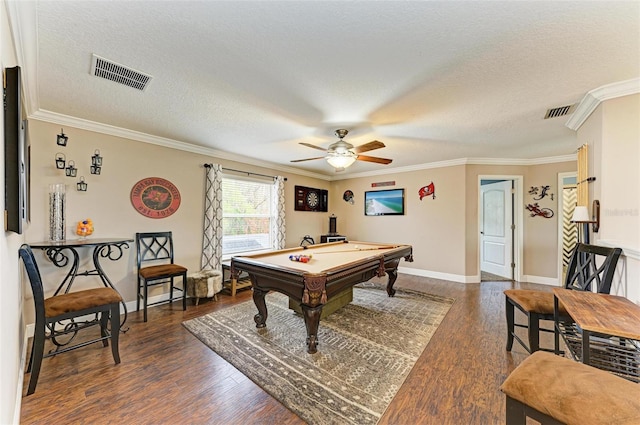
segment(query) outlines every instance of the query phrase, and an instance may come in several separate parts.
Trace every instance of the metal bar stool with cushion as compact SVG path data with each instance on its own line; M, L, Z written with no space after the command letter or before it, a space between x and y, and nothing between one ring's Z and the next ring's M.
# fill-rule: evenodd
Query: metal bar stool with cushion
M121 296L116 290L106 287L77 291L45 298L41 276L32 251L29 245L22 245L19 251L19 255L23 262L28 276L33 294L35 309L35 326L29 364L26 371L31 373L27 395L34 393L38 380L43 358L49 357L91 344L102 341L105 347L111 342L112 354L116 365L120 363L119 349L120 311ZM101 337L70 345L71 341L79 330L92 326L100 323ZM94 320L80 321L73 320L85 315L100 314L99 323ZM56 349L44 354L45 339L50 339L56 345ZM61 330L55 328L61 321L68 321ZM108 329L109 318L111 322L111 330Z
M182 298L183 310L186 310L186 302L187 268L174 263L174 254L172 232L149 232L147 233L136 233L138 293L137 298L137 312L140 308L140 300L143 299L144 322L147 322L147 306L173 302ZM169 283L169 299L148 303L148 286L163 285ZM176 287L173 280L177 277L182 277L182 287ZM174 297L174 289L183 294Z
M540 328L539 320L554 320L554 297L552 292L520 289L510 289L504 291L506 302L506 314L508 333L506 350L511 351L514 339L519 343L530 353L540 350L539 343L540 331L553 332L553 330ZM622 251L618 248L611 248L577 243L568 267L564 286L567 289L591 291L594 283L597 292L606 294L610 292L616 266ZM524 313L528 319L528 325L515 323L515 313L514 306ZM519 337L515 333L515 327L521 327L528 328L528 345ZM561 318L568 321L568 314L560 303L559 310ZM551 349L541 349L545 351L551 351Z

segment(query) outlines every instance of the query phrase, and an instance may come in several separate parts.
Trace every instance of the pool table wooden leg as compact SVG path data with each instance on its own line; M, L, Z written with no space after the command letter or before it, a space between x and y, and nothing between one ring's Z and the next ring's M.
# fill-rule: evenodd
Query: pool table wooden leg
M393 297L395 295L396 291L393 287L394 284L397 278L397 269L392 269L394 270L387 270L386 272L389 278L388 281L386 289L389 297Z
M254 319L257 328L262 328L266 327L266 322L268 314L265 299L265 295L269 292L253 287L253 299L256 306L258 310L258 314L254 315Z
M395 295L396 291L393 286L397 278L397 268L401 259L396 259L391 264L387 263L385 271L388 276L388 281L386 289L389 297L393 297Z
M324 305L320 305L315 307L310 307L304 304L301 305L303 313L305 324L307 331L307 337L308 353L313 354L317 352L317 343L318 345L317 333L323 306Z

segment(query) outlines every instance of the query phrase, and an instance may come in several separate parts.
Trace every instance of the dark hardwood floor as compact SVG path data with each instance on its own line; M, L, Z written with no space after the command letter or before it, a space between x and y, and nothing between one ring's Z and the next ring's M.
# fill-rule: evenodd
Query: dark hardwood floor
M121 365L114 365L110 350L97 344L44 360L36 392L22 399L21 420L22 424L263 424L300 424L304 422L189 333L181 324L185 320L251 299L251 291L242 291L234 298L220 293L219 301L201 300L197 307L188 302L188 311L182 312L179 303L150 308L148 323L142 322L142 312L130 312L127 324L131 329L120 337ZM547 286L506 282L483 282L479 284L463 284L400 274L395 286L456 298L454 304L379 423L386 424L503 424L505 399L499 387L508 374L528 355L517 343L510 354L505 351L504 289L516 287L552 290ZM29 377L27 373L24 384L24 395ZM518 316L516 320L523 321L525 316Z

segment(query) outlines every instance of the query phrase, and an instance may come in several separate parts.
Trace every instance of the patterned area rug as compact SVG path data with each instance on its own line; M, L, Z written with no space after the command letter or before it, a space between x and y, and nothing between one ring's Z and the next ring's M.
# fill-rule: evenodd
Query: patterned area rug
M288 308L288 298L282 294L271 292L266 297L268 311L267 328L257 329L253 317L258 312L252 300L182 323L194 335L270 394L310 424L376 424L395 395L455 300L398 288L394 298L389 298L381 285L362 284L355 287L353 302L320 321L318 352L312 355L306 352L306 332L303 318Z

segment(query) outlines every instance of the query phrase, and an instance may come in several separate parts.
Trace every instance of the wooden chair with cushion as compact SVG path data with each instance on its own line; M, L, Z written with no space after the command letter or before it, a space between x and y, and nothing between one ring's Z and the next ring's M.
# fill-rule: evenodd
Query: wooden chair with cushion
M140 308L140 301L143 300L144 322L147 322L147 306L173 302L182 298L183 310L186 310L187 280L187 268L174 263L174 253L172 232L148 232L146 233L136 233L137 261L138 272L137 277L137 293L137 312ZM169 284L169 299L148 303L148 288L152 286ZM175 286L174 279L182 277L182 287ZM182 295L174 296L174 290L180 291Z
M19 250L19 255L23 262L28 276L33 294L35 309L35 326L29 364L26 371L31 373L27 395L34 393L40 373L43 358L49 357L91 344L102 341L105 347L111 342L112 354L116 365L120 363L119 349L120 315L120 305L122 298L116 290L108 287L83 290L50 297L45 299L41 276L32 251L29 245L23 245ZM69 345L77 332L99 323L101 330L101 337ZM46 339L50 339L56 344L57 348L45 354L44 349ZM100 313L100 322L86 318L82 321L74 320L84 316L88 316ZM111 323L111 329L108 328L109 318ZM66 321L64 325L60 325L60 321Z
M552 292L520 289L510 289L504 291L506 300L507 338L506 350L511 351L514 339L519 343L530 353L540 350L539 341L540 331L547 332L553 332L553 330L540 328L539 320L554 320L554 297ZM591 291L594 285L597 292L608 294L610 291L617 263L621 252L621 248L611 248L577 243L573 253L567 271L564 288L575 290ZM516 307L528 317L527 325L515 323L515 311ZM515 327L528 328L528 345L519 337L515 333ZM568 320L568 314L560 303L559 308L561 319ZM541 349L545 351L551 351L551 349Z

